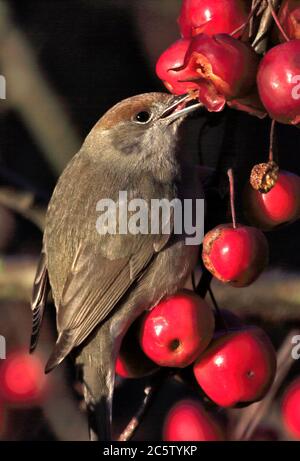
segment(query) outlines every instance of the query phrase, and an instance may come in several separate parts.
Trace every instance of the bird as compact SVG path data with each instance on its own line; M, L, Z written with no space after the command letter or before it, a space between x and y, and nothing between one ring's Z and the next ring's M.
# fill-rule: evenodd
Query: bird
M129 199L142 199L148 204L153 200L193 199L203 198L203 188L196 168L186 155L179 155L179 128L187 115L202 107L201 103L190 100L189 95L174 96L170 94L156 92L133 96L120 102L106 112L91 130L78 153L73 157L59 178L48 206L41 254L33 286L32 301L32 329L30 353L36 348L48 295L51 290L56 310L57 341L45 368L46 374L54 369L71 353L77 366L82 372L84 396L89 412L90 440L111 441L112 405L115 375L115 363L123 336L136 318L182 288L197 263L199 246L186 244L184 231L181 235L174 232L174 213L170 215L166 228L154 233L100 233L97 229L97 203L101 200L111 200L119 206L119 191L126 191Z

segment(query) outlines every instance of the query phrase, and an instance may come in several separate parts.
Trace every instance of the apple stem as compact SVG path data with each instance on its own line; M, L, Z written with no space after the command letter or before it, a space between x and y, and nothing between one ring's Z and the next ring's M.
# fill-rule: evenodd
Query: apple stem
M210 286L211 281L213 277L211 273L207 270L203 263L201 257L201 264L202 274L200 280L197 285L195 291L200 297L204 299L205 298Z
M230 191L230 200L231 212L233 228L236 229L237 225L236 226L236 221L235 202L235 196L234 181L234 177L232 168L230 168L229 170L228 168L227 174L229 179Z
M271 124L270 135L270 139L269 156L269 162L273 162L274 160L274 149L275 131L275 127L276 121L274 120L272 120Z
M277 26L284 38L287 42L291 40L290 39L284 30L282 26L274 9L272 2L272 0L266 0L268 1L268 5L271 11L271 13L275 22Z
M225 331L228 331L228 326L224 318L217 302L212 290L210 286L209 285L208 291L214 307L217 316Z
M240 26L230 33L230 36L233 36L242 31L241 35L242 37L244 33L251 20L256 12L260 3L261 2L256 2L252 8L245 22Z

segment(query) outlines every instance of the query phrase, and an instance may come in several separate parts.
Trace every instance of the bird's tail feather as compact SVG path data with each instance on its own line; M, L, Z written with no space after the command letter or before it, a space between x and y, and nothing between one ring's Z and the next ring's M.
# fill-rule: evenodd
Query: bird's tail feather
M99 374L99 370L85 365L84 370L83 386L84 384L84 395L87 406L88 419L90 435L90 441L111 441L112 439L111 429L112 423L112 392L105 383L103 383Z
M70 353L73 348L74 343L73 338L74 332L71 330L67 330L60 334L57 340L56 344L48 361L45 368L45 373L49 373L51 371L63 361L66 356Z
M87 406L91 440L108 441L112 440L111 430L112 422L112 404L115 376L116 343L112 341L111 334L109 330L109 322L106 323L100 327L94 336L82 349L76 360L82 371L82 376L84 388L84 395Z

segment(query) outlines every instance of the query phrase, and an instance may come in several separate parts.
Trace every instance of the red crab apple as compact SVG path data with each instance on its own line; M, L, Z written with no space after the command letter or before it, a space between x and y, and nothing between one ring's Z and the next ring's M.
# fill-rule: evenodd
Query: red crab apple
M282 403L282 417L284 425L287 430L291 435L293 437L300 440L300 377L290 384L284 395Z
M271 230L276 227L287 223L291 223L300 218L300 177L295 174L283 170L279 170L278 179L274 186L269 192L265 193L256 190L248 183L244 192L244 211L246 216L250 223L264 230Z
M190 44L190 40L186 39L180 39L174 43L166 50L162 54L158 60L156 66L156 70L157 76L161 79L168 90L172 93L180 95L180 94L184 94L194 89L198 89L195 83L187 81L186 71L182 68L187 50Z
M299 0L284 0L279 11L278 16L279 21L288 37L291 39L300 39L300 4ZM284 42L286 40L283 36L279 31L276 26L276 35L279 36L280 41Z
M199 402L191 399L186 399L180 401L173 406L168 413L164 423L163 434L163 441L221 441L225 439L221 428L205 410Z
M184 0L182 6L178 21L181 33L183 37L189 38L200 33L205 33L211 35L219 33L226 33L230 34L236 30L245 23L250 12L250 4L245 0ZM239 37L242 31L240 30L233 36Z
M268 391L275 377L276 365L276 356L272 345L268 337L260 328L252 327L246 327L239 330L227 333L214 340L209 347L198 359L194 365L194 372L197 382L210 399L220 406L225 407L231 407L241 403L247 403L256 401L262 399Z
M206 302L201 298L191 291L183 290L177 294L163 301L145 315L141 325L140 340L141 347L147 356L156 363L161 366L178 367L182 368L190 365L203 350L205 350L213 336L214 326L214 317L212 311Z
M149 375L159 367L147 357L142 350L139 343L139 337L140 319L137 319L130 327L122 341L120 351L116 363L116 373L123 378L140 378Z
M242 98L251 92L255 86L259 58L250 46L226 34L218 34L211 36L204 34L199 34L192 39L186 54L183 66L180 72L185 71L185 79L192 81L198 84L199 100L211 111L219 111L223 109L226 102L238 98Z
M297 125L300 121L300 40L291 40L291 41L275 46L266 53L260 64L257 77L257 82L260 98L265 108L272 119L285 124L290 124Z
M1 397L10 403L17 404L29 404L39 402L43 399L46 389L47 380L44 372L44 368L42 362L39 357L30 355L24 352L17 352L7 357L1 366L0 373L0 389Z
M204 238L203 243L202 259L206 268L218 279L223 282L228 283L236 287L242 287L247 286L256 280L266 266L268 261L268 244L264 235L260 230L253 227L241 225L237 224L235 228L232 224L224 224L218 226L207 233Z

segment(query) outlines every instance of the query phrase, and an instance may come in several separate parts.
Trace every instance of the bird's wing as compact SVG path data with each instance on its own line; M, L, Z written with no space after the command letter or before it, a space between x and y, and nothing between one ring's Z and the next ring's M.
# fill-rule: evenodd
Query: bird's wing
M33 288L31 305L32 313L32 331L30 345L30 352L34 351L37 344L44 311L50 289L48 274L46 263L46 256L44 251L42 250L34 282Z
M84 243L79 246L63 290L60 304L58 308L58 326L60 333L54 350L46 366L47 373L61 362L72 349L82 343L100 322L104 320L138 277L154 256L158 252L167 244L171 234L154 235L145 235L135 240L140 244L131 255L118 259L109 259L98 253L91 259L91 252L95 249Z

